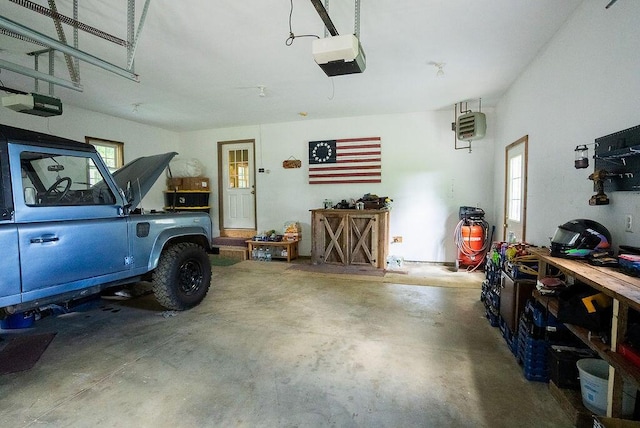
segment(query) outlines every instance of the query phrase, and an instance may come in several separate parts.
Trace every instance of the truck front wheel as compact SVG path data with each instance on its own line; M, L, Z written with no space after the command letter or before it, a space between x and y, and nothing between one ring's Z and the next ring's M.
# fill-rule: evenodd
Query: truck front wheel
M161 305L172 310L184 310L198 305L205 297L209 289L211 278L211 265L206 251L199 245L192 243L185 242L173 245L165 249L161 255L157 267L154 272L152 281L154 294Z

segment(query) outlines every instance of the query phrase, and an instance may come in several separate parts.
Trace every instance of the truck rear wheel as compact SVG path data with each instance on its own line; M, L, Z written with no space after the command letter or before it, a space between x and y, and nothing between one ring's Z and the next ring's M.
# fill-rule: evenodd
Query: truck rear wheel
M194 243L185 242L176 244L165 249L161 254L158 265L153 274L152 287L157 300L162 306L172 310L184 310L198 305L204 298L209 290L211 278L211 264L205 249Z

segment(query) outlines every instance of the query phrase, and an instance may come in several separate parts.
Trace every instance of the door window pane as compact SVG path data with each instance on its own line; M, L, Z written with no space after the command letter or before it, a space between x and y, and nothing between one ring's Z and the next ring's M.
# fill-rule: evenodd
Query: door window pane
M522 171L522 155L517 155L510 159L509 166L509 176L508 215L508 219L514 221L519 222L521 219L522 195L522 186L523 182Z
M232 150L228 152L229 184L229 188L242 189L246 189L250 187L249 173L248 152L247 148L240 150Z

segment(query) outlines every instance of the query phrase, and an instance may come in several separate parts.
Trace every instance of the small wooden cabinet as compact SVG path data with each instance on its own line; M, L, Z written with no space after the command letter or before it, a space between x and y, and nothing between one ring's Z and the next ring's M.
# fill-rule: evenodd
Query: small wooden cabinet
M532 297L532 293L536 285L536 280L517 279L513 279L510 275L503 271L501 278L500 305L500 315L503 319L511 332L516 332L518 329L518 321L521 314L523 313L527 300Z
M389 231L389 210L323 209L311 210L312 216L312 263L317 264L330 263L348 265L369 265L379 268L385 268L388 253Z

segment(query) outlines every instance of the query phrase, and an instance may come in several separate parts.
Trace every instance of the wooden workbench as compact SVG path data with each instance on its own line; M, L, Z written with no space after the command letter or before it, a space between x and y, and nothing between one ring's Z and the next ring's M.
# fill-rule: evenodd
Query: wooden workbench
M617 345L623 341L626 334L628 312L629 308L640 312L640 278L629 276L615 269L590 265L584 261L580 260L552 257L547 248L529 249L539 260L539 278L545 277L550 266L557 268L567 276L588 285L613 299L613 313L611 337L611 342L608 346L598 338L592 338L588 330L578 326L566 325L574 334L610 364L610 369L608 389L608 403L607 416L619 417L621 413L623 379L627 379L640 388L640 368L616 352ZM552 314L557 315L557 299L538 295L537 299L547 307Z

